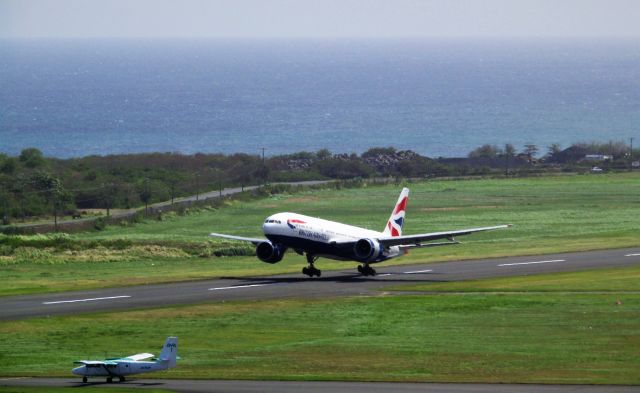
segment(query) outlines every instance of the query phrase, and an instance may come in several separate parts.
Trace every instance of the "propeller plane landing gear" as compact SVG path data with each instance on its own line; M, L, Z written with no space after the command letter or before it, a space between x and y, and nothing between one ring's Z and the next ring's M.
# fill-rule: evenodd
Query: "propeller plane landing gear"
M85 383L89 382L88 381L88 379L86 376L82 378L82 382Z
M375 276L376 274L376 270L368 265L369 264L366 264L362 265L358 265L357 269L362 275L367 276Z
M319 277L321 276L321 270L317 269L314 265L315 261L317 261L318 257L308 253L306 255L307 262L309 263L309 266L302 269L302 273L310 277L316 276Z

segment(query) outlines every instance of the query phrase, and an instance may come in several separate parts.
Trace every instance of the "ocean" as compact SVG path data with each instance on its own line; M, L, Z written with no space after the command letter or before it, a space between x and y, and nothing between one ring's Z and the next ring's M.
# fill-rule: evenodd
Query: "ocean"
M31 40L0 40L0 152L16 155L25 147L37 147L47 155L60 158L155 151L188 153L243 153L272 155L326 148L336 153L363 152L372 147L393 146L399 149L409 149L431 157L465 156L471 149L486 143L501 145L512 143L518 148L529 143L538 145L543 153L552 142L565 147L578 141L617 141L640 136L640 42L633 40L258 40Z

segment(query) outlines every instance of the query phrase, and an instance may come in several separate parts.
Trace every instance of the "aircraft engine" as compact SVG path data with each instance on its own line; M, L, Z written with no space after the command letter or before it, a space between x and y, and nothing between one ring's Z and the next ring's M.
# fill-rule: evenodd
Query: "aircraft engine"
M362 261L367 262L373 261L380 255L381 247L379 242L373 239L366 238L362 238L355 243L354 248L354 252L358 259Z
M262 261L266 263L274 264L282 260L282 259L287 248L280 244L274 244L268 241L266 241L258 244L256 248L256 256Z

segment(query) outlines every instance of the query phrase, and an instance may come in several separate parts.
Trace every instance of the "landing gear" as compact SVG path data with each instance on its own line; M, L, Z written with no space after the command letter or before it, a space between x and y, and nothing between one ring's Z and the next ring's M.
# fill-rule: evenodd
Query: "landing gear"
M112 383L113 381L112 377L108 377L106 380L107 383Z
M358 265L357 269L362 275L367 276L375 276L376 274L376 270L368 265L369 264L366 264L362 265Z
M86 376L82 378L82 382L85 383L89 382L88 381L88 379Z
M120 376L119 378L119 382L124 382L125 381L125 377L124 376Z
M321 276L321 270L317 269L314 265L315 261L317 261L318 257L307 253L306 256L307 261L309 264L309 266L302 269L302 273L310 277L316 276L319 277Z

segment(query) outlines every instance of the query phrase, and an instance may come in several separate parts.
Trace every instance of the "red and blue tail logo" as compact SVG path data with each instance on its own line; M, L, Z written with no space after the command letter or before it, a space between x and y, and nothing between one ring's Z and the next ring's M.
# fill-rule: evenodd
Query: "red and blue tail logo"
M404 222L406 206L408 201L408 197L409 189L405 187L402 191L389 219L383 233L388 236L397 237L402 235L402 230Z

